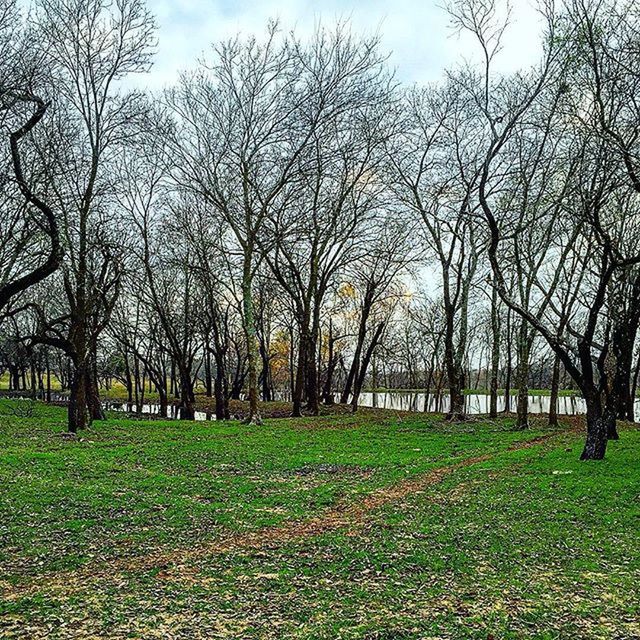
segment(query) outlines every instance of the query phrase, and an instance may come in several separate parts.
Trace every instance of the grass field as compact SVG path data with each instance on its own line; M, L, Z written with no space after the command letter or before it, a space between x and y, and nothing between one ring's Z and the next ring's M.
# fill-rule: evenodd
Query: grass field
M578 463L582 437L572 424L552 432L536 421L528 432L512 431L510 419L449 425L432 416L374 411L317 418L268 420L262 428L240 424L145 422L111 416L74 440L65 436L65 409L0 400L0 638L216 638L412 640L442 638L628 639L640 637L640 430L623 427L621 441L611 443L605 462Z

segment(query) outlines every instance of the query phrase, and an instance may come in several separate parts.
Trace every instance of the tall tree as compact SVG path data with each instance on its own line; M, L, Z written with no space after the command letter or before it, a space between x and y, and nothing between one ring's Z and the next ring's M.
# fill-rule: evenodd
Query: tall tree
M119 291L123 256L122 234L113 224L118 213L109 199L113 189L112 160L120 151L129 126L146 109L140 94L120 91L119 84L128 74L143 72L149 68L154 46L154 21L140 0L120 0L114 4L106 0L42 0L37 3L34 19L40 34L40 54L50 70L56 93L53 108L55 116L48 132L64 152L58 163L56 174L59 179L51 186L53 200L60 212L67 255L62 271L61 286L66 298L66 309L61 315L45 317L46 311L40 314L42 322L40 340L63 350L73 363L68 425L71 433L83 429L92 418L101 416L94 371L98 337L105 328Z

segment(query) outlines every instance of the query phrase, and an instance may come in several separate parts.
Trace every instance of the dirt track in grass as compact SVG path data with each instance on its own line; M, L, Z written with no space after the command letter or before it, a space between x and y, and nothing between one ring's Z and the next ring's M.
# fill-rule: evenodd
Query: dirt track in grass
M370 513L388 504L395 503L440 483L457 470L490 460L505 452L495 452L469 457L450 465L439 467L391 485L377 489L362 497L356 502L342 502L328 508L318 515L304 520L292 520L283 524L244 533L234 533L194 547L163 550L146 555L109 561L91 561L77 570L42 574L21 584L3 584L0 590L3 598L13 600L29 596L42 591L68 594L86 589L89 582L109 582L116 585L125 581L127 574L154 571L158 580L193 580L197 571L189 563L194 560L217 554L231 553L246 550L267 550L340 529L348 529L351 535L355 535L368 524ZM534 447L568 432L563 430L550 433L511 445L505 451L513 451Z

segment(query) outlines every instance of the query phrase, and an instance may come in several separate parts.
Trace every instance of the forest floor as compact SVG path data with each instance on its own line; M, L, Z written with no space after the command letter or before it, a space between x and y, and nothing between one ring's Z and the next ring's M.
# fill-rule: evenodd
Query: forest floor
M65 409L0 399L0 638L7 638L320 639L405 640L411 639L640 638L640 430L624 425L603 462L579 463L582 437L578 418L550 431L538 417L528 431L514 431L511 418L449 424L432 415L376 411L298 419L270 419L260 428L239 423L142 421L111 415L76 439L65 435Z

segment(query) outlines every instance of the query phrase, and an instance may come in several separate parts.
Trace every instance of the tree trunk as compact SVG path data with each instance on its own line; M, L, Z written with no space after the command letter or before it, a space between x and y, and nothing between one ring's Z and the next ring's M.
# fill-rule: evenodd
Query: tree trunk
M379 323L372 339L365 353L360 370L355 380L353 396L351 403L353 413L357 411L359 397L365 378L367 369L371 360L372 356L384 329L384 323Z
M307 338L308 343L306 350L306 379L307 401L307 409L311 415L318 415L319 411L318 396L318 374L316 360L317 343L315 335L309 334Z
M195 398L193 390L193 384L191 378L191 374L186 363L179 365L180 379L180 420L194 420L195 416Z
M447 374L447 378L449 389L450 406L446 419L452 421L465 420L464 385L464 372L457 362L455 357L454 336L454 317L448 317L446 322L445 333L445 363Z
M300 328L298 344L298 355L295 373L295 380L293 388L292 403L293 403L292 416L297 417L301 416L304 389L305 365L307 358L306 350L308 345L308 341L306 337L306 330L304 326L304 317L300 324Z
M205 346L205 355L204 370L205 378L205 392L207 397L212 397L213 393L212 367L211 358L211 352L208 340Z
M224 365L218 362L218 359L216 355L216 375L214 383L215 405L216 420L228 420L230 416L228 400L226 377L224 371Z
M631 392L630 405L627 410L627 420L634 422L635 420L635 404L637 392L638 383L640 376L640 356L638 358L633 376L633 380L631 388Z
M236 374L232 383L231 391L230 395L231 399L236 400L240 400L241 396L242 388L244 384L245 375L236 369Z
M272 401L272 396L270 382L271 377L270 372L270 362L268 348L268 346L265 339L260 341L259 349L262 366L260 377L262 392L262 399L265 401Z
M168 415L168 398L167 396L166 383L165 386L160 385L157 387L158 391L159 401L159 415L165 419Z
M91 349L89 371L87 382L88 382L87 397L87 404L91 420L105 420L106 416L100 399L98 385L97 362L97 345L92 345Z
M606 410L604 414L604 418L606 422L607 428L607 440L619 440L619 435L617 429L616 414L614 410Z
M30 361L30 372L31 392L31 396L34 401L37 397L37 379L35 361L33 356L31 356Z
M511 318L511 309L508 307L506 322L506 334L507 342L506 353L507 359L505 377L505 403L504 412L509 413L511 409L511 388L512 366L512 357L511 353L512 345Z
M48 403L51 402L51 371L48 351L46 354L46 400Z
M528 405L529 382L531 339L529 335L530 330L528 324L523 320L519 330L518 343L518 363L516 373L516 383L518 388L516 429L523 430L528 428Z
M490 391L490 396L489 417L493 419L497 418L498 379L500 354L500 329L497 288L495 286L492 291L491 308L491 318L492 342L490 368L490 381L489 385Z
M603 459L606 451L607 441L607 421L603 415L600 399L596 390L590 390L583 393L587 406L587 413L586 417L587 425L587 435L585 445L580 460L599 460Z
M347 403L360 369L360 362L366 336L367 324L371 309L371 300L374 293L368 289L367 290L364 297L358 331L357 342L351 367L349 370L343 391L340 400L341 405Z
M76 433L86 428L89 423L89 414L87 405L88 374L86 360L80 359L74 367L70 389L70 395L68 409L68 431L71 433Z
M257 360L258 359L257 346L257 340L254 317L254 313L252 293L252 278L251 273L252 263L251 256L245 256L244 263L242 287L243 301L243 318L244 330L247 344L248 366L248 380L249 414L246 421L250 424L261 424L262 422L259 412L258 399Z
M330 318L329 323L328 348L328 356L327 371L322 394L323 398L323 403L326 405L334 405L334 398L332 390L334 373L336 365L336 361L334 351L334 342L332 322Z
M551 387L549 411L549 418L548 422L550 426L554 427L558 426L558 407L559 389L560 367L560 359L556 354L554 360Z
M136 409L136 413L140 414L142 410L141 388L140 381L140 364L139 359L134 353L133 374L133 379L134 397Z
M124 356L124 381L127 392L127 403L130 404L133 402L133 386L131 378L131 373L128 355L125 351Z
M215 408L216 420L228 420L230 416L228 399L229 397L225 356L228 350L228 341L225 327L221 326L222 322L220 316L216 316L213 325L214 335L214 342L215 346L214 355L216 369L214 383Z
M613 374L612 391L615 397L615 404L614 408L617 418L623 420L628 419L629 415L633 416L633 399L631 394L632 380L632 367L633 351L637 330L637 325L632 326L628 323L620 323L614 329L612 337L612 348L615 359L615 370Z
M15 391L19 390L20 383L19 382L19 367L9 364L9 389Z

